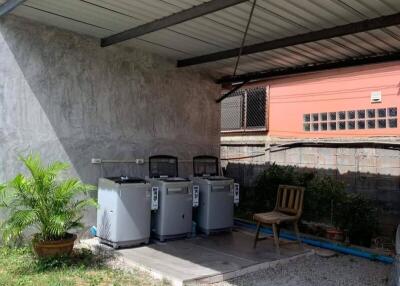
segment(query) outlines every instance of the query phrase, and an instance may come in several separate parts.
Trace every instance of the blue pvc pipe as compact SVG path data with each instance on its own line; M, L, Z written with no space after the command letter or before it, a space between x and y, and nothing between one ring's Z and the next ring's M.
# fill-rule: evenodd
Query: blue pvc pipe
M368 259L378 261L389 264L391 264L394 262L394 258L389 256L383 255L379 255L354 247L350 247L342 245L337 243L329 242L312 238L301 237L302 242L306 244L326 249L332 250L338 252ZM235 225L236 225L250 229L256 229L256 225L254 223L241 220L235 219ZM293 235L285 231L281 231L280 237L290 240L297 240L296 236ZM268 227L261 227L259 232L266 234L272 234L272 230Z

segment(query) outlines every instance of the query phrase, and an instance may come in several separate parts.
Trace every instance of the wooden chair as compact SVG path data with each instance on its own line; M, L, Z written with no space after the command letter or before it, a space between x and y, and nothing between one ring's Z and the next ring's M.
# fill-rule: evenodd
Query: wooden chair
M276 204L274 210L271 212L254 214L253 218L257 223L257 228L254 243L254 248L256 247L257 241L262 240L267 238L259 238L259 234L261 225L272 225L275 246L278 254L280 254L279 243L280 226L283 224L293 224L294 230L300 246L302 246L298 227L298 222L302 214L303 206L304 188L302 187L285 185L280 185L278 189Z

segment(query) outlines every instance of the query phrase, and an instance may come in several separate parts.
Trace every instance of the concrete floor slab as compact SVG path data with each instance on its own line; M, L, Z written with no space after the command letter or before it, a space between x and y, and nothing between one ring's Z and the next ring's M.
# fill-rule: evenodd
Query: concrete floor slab
M184 285L202 281L202 283L212 283L232 278L254 271L271 266L277 262L284 262L297 257L309 254L311 251L304 250L295 244L285 244L281 246L281 256L276 255L272 240L264 240L259 242L256 249L252 248L254 234L248 233L241 230L227 233L209 236L198 236L194 238L182 240L170 241L162 243L155 242L148 245L135 248L117 250L118 252L123 257L125 262L130 265L147 271L157 278L170 280L173 285Z

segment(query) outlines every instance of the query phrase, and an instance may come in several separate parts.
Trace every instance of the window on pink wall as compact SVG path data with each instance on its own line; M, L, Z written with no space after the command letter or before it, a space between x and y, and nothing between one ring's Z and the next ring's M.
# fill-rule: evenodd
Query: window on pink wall
M398 124L397 111L397 107L388 107L384 108L353 110L328 111L319 113L311 113L303 114L303 130L307 132L323 132L338 131L355 130L376 129L397 128Z
M221 103L221 130L224 132L240 132L263 131L267 130L267 124L266 120L267 116L266 112L267 110L266 106L267 102L266 87L256 87L254 88L248 88L239 90L225 98Z

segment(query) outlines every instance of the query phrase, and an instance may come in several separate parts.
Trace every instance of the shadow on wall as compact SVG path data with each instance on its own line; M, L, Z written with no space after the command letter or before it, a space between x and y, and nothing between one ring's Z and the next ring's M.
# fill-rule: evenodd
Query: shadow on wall
M347 172L342 174L336 169L303 168L291 166L295 172L304 173L313 173L324 174L344 183L346 191L355 193L359 193L372 200L381 211L380 217L381 229L383 233L392 235L392 231L397 227L400 217L400 176L396 176L377 174L358 172ZM246 190L255 186L257 179L260 174L271 166L270 164L260 165L233 163L228 163L225 169L225 175L234 178L236 182L240 183L241 187L241 201L246 201Z
M219 151L218 117L219 112L213 98L219 94L219 87L202 74L177 71L170 62L139 50L121 46L102 49L96 39L49 27L13 16L8 16L0 19L0 58L2 63L0 70L0 144L5 147L0 152L0 160L7 163L2 176L11 177L18 169L17 156L19 152L34 151L40 152L43 158L50 161L59 160L71 162L75 174L87 183L96 184L101 171L98 165L91 165L91 158L122 160L139 158L146 159L153 154L170 154L186 160L201 154L217 155ZM126 166L114 164L111 171L112 175L125 175L146 176L148 169L147 165ZM189 175L191 169L182 168L181 175Z
M186 160L201 154L219 155L219 109L214 100L219 94L219 88L205 74L177 71L172 63L166 60L136 49L119 46L102 49L96 39L36 23L16 16L7 16L0 19L0 159L0 182L9 179L23 168L17 159L19 153L37 152L48 162L58 160L71 163L72 167L70 175L77 176L84 182L96 185L101 172L100 166L91 164L91 158L114 160L145 159L152 155L167 154ZM146 176L148 172L148 165L130 165L115 164L107 167L110 175ZM89 226L95 222L95 210L84 216ZM181 165L181 175L186 176L191 173L191 169Z
M144 164L138 165L135 163L105 163L97 165L97 168L99 168L99 177L115 177L124 176L129 175L127 176L132 176L147 177L149 168L149 163L147 162L148 158L144 158L146 161ZM178 176L183 177L187 177L193 174L193 162L190 160L182 160L182 161L178 159Z

